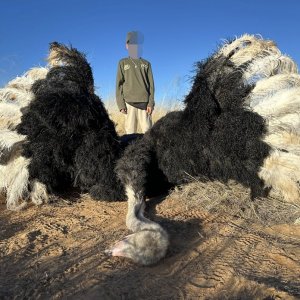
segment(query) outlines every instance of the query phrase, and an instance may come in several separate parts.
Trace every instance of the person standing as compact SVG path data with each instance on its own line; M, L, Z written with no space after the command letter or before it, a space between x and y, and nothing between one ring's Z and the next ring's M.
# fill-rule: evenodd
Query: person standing
M151 116L154 108L154 83L151 65L150 62L140 57L142 53L143 35L139 32L135 31L127 32L126 45L129 55L129 57L121 59L118 64L116 83L116 99L118 107L121 113L125 114L125 130L126 134L130 134L137 133L137 129L139 124L143 134L152 127L152 120Z

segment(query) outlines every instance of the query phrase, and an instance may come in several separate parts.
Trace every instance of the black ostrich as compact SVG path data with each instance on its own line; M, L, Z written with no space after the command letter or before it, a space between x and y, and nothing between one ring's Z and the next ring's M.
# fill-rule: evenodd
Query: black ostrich
M146 188L162 182L178 185L189 181L191 177L202 175L206 178L219 180L223 182L233 179L252 189L252 197L263 194L266 186L279 190L287 201L299 201L300 155L300 123L299 112L300 108L299 77L295 63L287 57L282 55L273 42L249 35L245 35L240 38L227 43L207 59L198 63L193 85L190 92L185 99L185 107L183 111L171 112L161 119L139 140L126 149L116 168L118 175L125 187L128 200L127 227L135 233L115 245L111 250L112 255L126 256L144 265L155 263L165 255L168 245L168 237L166 231L159 225L145 218L143 214ZM277 103L272 110L272 102ZM155 165L155 174L161 175L153 177ZM292 114L294 119L287 117ZM151 167L152 173L148 173Z
M109 118L108 114L101 100L94 92L94 83L91 68L84 55L71 46L70 48L55 42L50 45L49 61L52 66L45 79L37 80L32 87L34 99L23 113L22 122L17 126L18 133L27 136L27 142L23 146L23 156L30 158L29 171L29 180L37 180L45 185L49 193L66 190L70 186L78 187L81 191L90 193L93 198L105 200L121 200L125 198L123 188L114 171L115 163L121 152L121 145L113 123Z

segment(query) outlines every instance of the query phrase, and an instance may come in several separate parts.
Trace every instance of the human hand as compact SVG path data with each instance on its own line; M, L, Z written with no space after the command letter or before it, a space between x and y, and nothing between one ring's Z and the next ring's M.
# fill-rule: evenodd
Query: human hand
M127 114L127 109L121 109L120 112L124 114Z
M146 111L148 115L151 115L153 111L153 108L149 106L147 106Z

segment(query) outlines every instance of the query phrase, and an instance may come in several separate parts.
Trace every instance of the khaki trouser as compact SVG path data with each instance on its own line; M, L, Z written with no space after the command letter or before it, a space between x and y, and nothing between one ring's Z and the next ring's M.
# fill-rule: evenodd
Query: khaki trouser
M151 115L147 114L146 110L139 109L130 105L127 105L127 113L125 116L125 130L126 134L130 134L137 133L138 124L139 124L141 129L142 133L144 133L149 129L152 127L152 120Z

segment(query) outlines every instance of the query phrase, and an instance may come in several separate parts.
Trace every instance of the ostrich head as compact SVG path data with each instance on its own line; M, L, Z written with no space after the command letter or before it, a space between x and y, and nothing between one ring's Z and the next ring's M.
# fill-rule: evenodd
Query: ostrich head
M113 256L119 256L126 257L132 259L136 263L143 265L150 265L155 263L165 256L169 243L168 234L160 227L160 230L150 229L145 229L137 232L133 234L129 235L124 239L115 244L113 248L109 250L106 250L106 253Z

